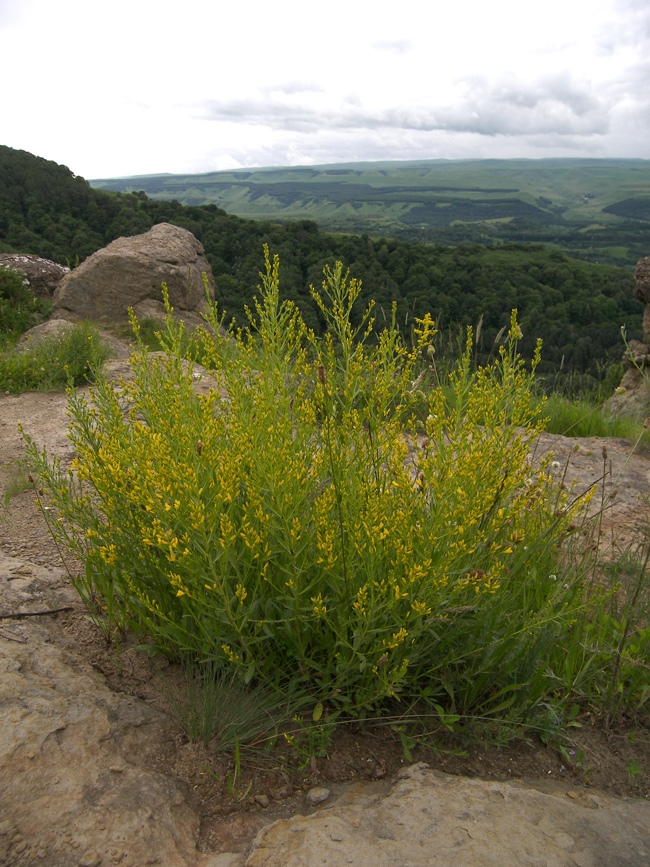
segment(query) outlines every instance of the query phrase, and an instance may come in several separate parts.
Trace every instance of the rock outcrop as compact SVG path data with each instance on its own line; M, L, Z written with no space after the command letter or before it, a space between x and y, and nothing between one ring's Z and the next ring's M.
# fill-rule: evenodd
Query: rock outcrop
M635 297L645 305L643 319L644 341L630 340L624 358L626 369L621 383L616 392L606 403L606 408L614 413L644 419L650 415L650 256L639 260L636 267L634 289Z
M66 319L75 321L92 320L102 324L127 322L129 306L141 315L137 305L145 305L149 315L162 308L162 282L167 285L171 304L187 324L198 324L207 302L203 274L207 277L210 296L214 298L214 283L211 269L200 243L189 231L163 222L144 234L118 239L89 257L63 279L55 294L52 318Z
M38 256L27 254L7 253L9 254L0 254L0 267L10 268L24 275L25 279L32 290L38 295L45 297L52 297L56 289L70 269L57 263Z
M136 698L112 692L101 677L66 639L53 614L1 624L0 640L0 865L51 865L55 867L119 864L142 865L155 863L178 867L195 867L203 863L195 847L199 831L199 812L186 783L152 772L148 762L153 746L172 740L170 719ZM76 595L62 569L47 569L0 554L0 594L4 611L34 611L59 608L74 604Z
M612 800L599 793L554 789L552 794L514 784L455 777L429 770L421 763L403 770L389 793L380 792L371 784L360 784L338 800L337 805L310 815L280 820L260 832L243 867L300 867L324 863L330 867L394 867L399 864L414 867L489 867L551 865L594 867L636 867L650 862L650 803Z

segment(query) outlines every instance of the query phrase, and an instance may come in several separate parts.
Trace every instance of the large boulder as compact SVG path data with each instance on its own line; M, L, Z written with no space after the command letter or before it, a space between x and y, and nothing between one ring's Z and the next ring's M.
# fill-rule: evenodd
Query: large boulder
M10 268L22 274L26 282L37 296L52 297L56 289L63 278L70 270L69 268L47 259L31 254L8 253L0 255L0 268Z
M201 243L189 231L163 222L142 235L118 239L89 257L62 280L54 296L53 318L66 319L75 321L92 320L101 323L122 323L128 320L128 307L138 308L143 302L154 301L160 303L162 296L162 282L167 285L171 304L184 319L199 319L199 315L206 307L206 293L203 276L206 275L210 297L214 298L214 280Z

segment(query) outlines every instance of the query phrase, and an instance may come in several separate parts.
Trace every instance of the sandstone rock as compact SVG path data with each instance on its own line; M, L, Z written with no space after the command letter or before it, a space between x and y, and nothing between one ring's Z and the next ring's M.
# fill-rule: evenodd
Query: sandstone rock
M326 863L329 867L426 867L435 863L436 867L536 867L543 864L549 867L635 867L650 863L650 803L612 800L603 795L571 793L575 798L558 788L553 794L512 784L459 778L428 770L422 763L405 770L389 793L377 795L377 784L359 784L333 806L311 815L279 820L259 833L244 867L309 867Z
M36 294L47 297L51 297L65 275L69 273L70 269L52 261L34 255L8 253L10 254L0 254L0 267L9 267L23 274L30 287Z
M55 293L53 317L72 320L93 320L103 323L127 321L127 309L138 305L148 299L158 302L162 299L162 282L166 283L172 305L181 315L192 312L197 314L205 309L205 290L203 274L207 276L210 295L214 297L214 284L211 269L201 244L188 230L163 223L155 226L145 234L116 240L87 259L64 278Z
M67 642L54 617L48 616L15 621L0 630L0 813L7 827L0 839L0 864L28 863L47 863L61 867L77 867L83 854L97 852L105 864L111 863L111 852L119 848L132 864L160 863L174 867L197 864L198 812L186 784L148 770L146 762L154 744L171 740L171 723L165 715L133 697L111 692L104 681ZM3 611L34 610L74 603L76 596L61 570L32 566L25 576L22 562L0 553L0 593ZM124 768L121 774L111 773L111 765ZM46 853L42 862L36 856L38 849Z

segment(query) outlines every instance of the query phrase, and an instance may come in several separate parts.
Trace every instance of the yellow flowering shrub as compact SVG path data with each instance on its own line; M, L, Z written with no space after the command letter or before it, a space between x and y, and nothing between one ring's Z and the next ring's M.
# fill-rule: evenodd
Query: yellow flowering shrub
M531 470L528 455L539 407L531 397L531 375L515 351L519 327L513 311L509 340L492 366L472 372L469 347L445 391L437 386L427 394L425 416L416 418L423 362L435 328L429 316L417 322L412 345L405 344L395 322L375 335L371 306L354 326L353 309L362 288L338 266L326 271L322 290L314 293L329 330L321 341L305 327L296 308L279 299L278 262L267 257L260 297L247 330L220 337L218 311L212 307L207 327L192 340L195 357L226 386L223 393L197 394L190 366L181 359L182 329L168 315L162 359L141 349L133 356L133 379L115 385L101 380L89 398L70 393L70 437L77 456L68 473L28 442L28 453L57 517L50 525L59 542L84 560L87 569L73 581L104 629L127 628L143 634L163 653L220 663L289 693L296 702L306 700L359 716L397 694L447 701L462 709L504 707L504 695L519 695L527 706L541 695L540 654L555 644L572 615L580 591L555 581L560 539L572 512L545 472Z

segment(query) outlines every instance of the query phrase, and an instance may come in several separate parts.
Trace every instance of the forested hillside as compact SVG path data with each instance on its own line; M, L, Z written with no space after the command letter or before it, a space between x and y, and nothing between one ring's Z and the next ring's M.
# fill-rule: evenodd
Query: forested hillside
M96 189L64 167L21 151L0 146L0 252L27 252L72 265L118 237L144 232L156 223L169 222L189 229L202 242L215 276L217 300L230 317L243 321L244 304L251 305L258 284L265 243L280 256L282 292L299 305L308 324L320 333L323 324L309 293L309 284L319 285L324 265L340 259L364 285L364 298L376 300L380 322L396 301L398 322L408 329L414 318L430 310L445 331L482 321L481 343L487 353L498 331L508 322L511 308L518 308L523 332L522 351L530 355L539 336L543 341L543 369L550 372L560 368L595 374L606 362L619 359L623 349L619 327L625 323L629 337L641 337L641 304L633 298L631 274L618 268L587 263L539 245L461 246L424 245L362 235L325 234L312 221L302 220L281 225L237 218L212 205L186 207L175 201L151 200L143 193L114 193Z

